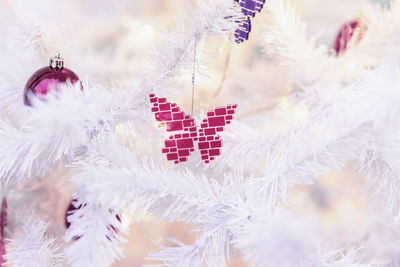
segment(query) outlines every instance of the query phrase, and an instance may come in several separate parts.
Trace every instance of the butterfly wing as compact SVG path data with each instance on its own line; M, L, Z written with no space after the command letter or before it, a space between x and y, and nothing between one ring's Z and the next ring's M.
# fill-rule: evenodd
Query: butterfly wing
M247 16L246 20L241 21L239 25L238 29L235 30L234 34L235 40L237 43L241 43L248 39L251 31L251 22L250 17L255 17L255 14L261 11L265 2L265 0L233 0L238 3L242 10L243 15Z
M207 118L203 120L200 126L199 133L199 138L198 147L200 151L202 160L206 163L209 163L210 161L215 159L215 157L221 155L222 142L221 138L218 134L218 132L222 132L227 124L230 124L233 118L237 105L227 105L229 106L217 108L207 113Z
M155 114L155 118L160 128L165 128L169 132L182 132L170 136L169 139L164 142L165 147L162 149L162 153L166 154L167 160L176 162L176 164L180 162L185 162L194 150L194 142L198 140L197 129L194 118L180 110L179 106L177 104L168 102L166 98L159 98L154 94L150 94L150 102L152 105L151 111Z

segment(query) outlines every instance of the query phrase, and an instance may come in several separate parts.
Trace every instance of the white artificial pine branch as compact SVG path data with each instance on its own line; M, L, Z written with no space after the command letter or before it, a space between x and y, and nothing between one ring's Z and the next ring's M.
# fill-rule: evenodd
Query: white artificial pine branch
M77 160L78 174L73 180L88 191L87 197L91 202L118 205L122 208L128 206L130 210L153 214L171 220L181 220L202 225L218 222L221 227L228 227L229 235L235 236L235 230L246 224L249 212L263 208L269 210L279 203L274 196L277 191L270 191L283 186L272 183L269 178L250 180L235 187L234 177L229 177L227 184L210 183L206 177L197 177L188 172L182 173L156 167L143 161L138 162L132 155L122 149L114 142L108 140L93 144L96 149L88 151L84 158ZM322 105L324 113L313 118L312 127L304 132L304 144L309 138L310 147L300 148L295 141L289 141L284 137L273 143L277 147L275 152L285 152L282 157L270 157L268 161L272 169L267 164L267 172L284 184L289 186L299 183L306 183L320 174L326 168L339 168L347 160L353 160L364 151L374 125L398 109L395 104L399 98L396 88L399 81L395 72L387 76L382 76L382 68L365 74L365 78L353 86L333 91L330 97L337 101L327 101L328 108ZM185 258L179 260L179 256L186 250L194 260L203 250L195 246L195 253L185 245L179 250L166 249L155 257L171 265L166 256L174 252L177 258L171 258L172 262L184 262ZM238 195L246 198L245 208L238 210L238 199L230 199ZM377 82L385 84L385 94L375 86ZM278 192L285 194L288 188L284 186ZM249 196L257 199L251 206ZM288 145L293 145L293 150L288 149ZM231 218L236 218L232 226ZM312 142L317 142L315 148ZM226 217L220 217L223 213Z
M77 209L73 213L68 215L68 220L71 224L67 231L65 238L72 243L66 249L66 253L68 261L73 267L78 267L95 266L103 267L111 266L117 260L123 257L123 248L120 246L127 241L121 236L127 231L117 217L117 213L109 206L101 206L80 200L75 203Z
M6 245L7 253L5 256L7 263L14 267L59 267L64 265L65 258L60 241L56 238L51 236L46 233L49 225L50 224L35 218L33 214L21 221L21 227L22 233L17 235L13 239L8 239Z
M260 193L260 183L252 179L246 180L236 176L227 176L224 183L219 183L214 180L204 177L198 177L189 172L175 171L158 167L153 164L138 160L130 153L111 140L98 140L89 151L87 155L76 161L75 167L79 174L75 175L72 179L82 188L86 188L85 197L89 202L101 205L107 204L113 206L126 207L131 211L139 212L138 219L141 214L151 214L160 219L166 219L170 221L181 221L193 223L198 226L197 230L202 232L194 245L179 244L178 248L164 248L161 252L150 255L155 259L165 262L163 266L185 266L190 263L194 266L200 266L204 260L212 266L216 263L221 264L227 254L227 243L231 244L243 242L236 246L243 251L254 249L262 255L264 246L255 246L259 242L249 240L250 231L261 228L269 231L268 219L271 215L272 210L271 206ZM260 242L272 242L277 248L284 239L279 234L273 242L270 235L266 235ZM302 259L310 261L307 255L302 255ZM212 253L216 250L222 253ZM313 262L319 258L312 258Z
M107 203L111 205L120 205L132 211L140 212L138 217L144 213L149 214L172 221L180 220L202 224L204 232L194 246L183 245L179 248L173 249L168 248L164 251L152 256L163 261L168 266L185 266L189 263L199 266L203 259L212 266L216 263L224 262L226 253L215 253L215 251L225 251L228 241L222 236L227 236L226 222L232 216L230 203L224 201L225 197L230 197L229 189L240 188L238 183L235 187L232 179L227 179L227 186L222 186L204 177L199 178L188 172L181 172L164 169L145 162L137 162L135 157L110 140L106 140L96 144L95 149L88 151L89 155L75 164L80 173L72 179L81 187L87 188L86 196L92 203Z
M85 188L86 192L85 198L91 203L107 203L113 207L120 209L124 208L128 206L130 211L140 212L139 217L142 212L148 212L148 209L153 205L157 207L157 212L163 213L162 217L172 220L184 216L188 216L188 220L193 220L198 217L189 211L192 208L208 210L216 209L213 207L214 201L219 193L220 187L216 182L208 181L206 177L197 177L188 171L176 171L160 167L149 161L138 161L133 154L128 151L111 138L106 139L94 142L93 145L82 158L77 158L73 166L79 172L72 179L80 188ZM170 198L176 205L173 210L169 209L163 209L161 205L164 198ZM102 190L113 191L111 195ZM213 221L217 221L221 218L217 216ZM145 205L136 202L146 201ZM109 179L110 176L115 177L116 180ZM160 201L160 206L154 205ZM166 201L165 205L170 205Z
M3 120L0 124L0 144L0 173L4 182L11 184L26 179L42 176L63 159L72 159L75 152L90 141L90 139L102 133L109 134L117 124L132 121L139 117L136 109L132 109L124 92L112 94L101 87L85 85L85 90L81 92L80 83L73 85L66 84L62 89L62 93L48 94L45 101L32 99L33 107L25 107L24 113L15 124Z
M390 212L396 216L399 214L400 200L400 169L398 168L400 160L399 147L400 141L398 137L400 132L398 126L398 105L399 101L398 94L398 89L400 85L400 79L399 77L400 71L398 66L388 65L368 73L364 79L360 81L361 88L367 92L374 90L379 91L379 94L371 95L377 108L381 107L371 112L387 112L387 117L374 121L374 129L368 142L365 146L365 150L361 152L358 159L361 173L367 176L372 180L371 191L376 194L383 204L385 210ZM378 105L379 101L382 101L382 106Z
M32 101L36 108L26 107L26 116L24 120L19 123L23 126L15 126L8 122L2 122L0 132L1 137L0 160L0 171L3 181L10 184L29 178L44 175L55 164L64 158L73 156L74 150L81 145L86 143L90 138L90 131L96 131L100 126L100 122L108 119L105 113L99 115L99 111L103 108L98 103L90 102L94 100L90 95L94 92L89 90L82 94L79 83L74 86L66 85L62 96L53 96L49 94L45 102L38 100Z
M12 29L9 37L12 48L20 57L28 62L37 56L48 56L49 50L47 46L46 37L40 26L38 24L31 22L32 23L25 22L17 25Z
M307 263L311 260L317 240L315 234L310 228L311 225L298 221L296 222L295 218L289 218L282 212L268 214L264 214L260 211L253 211L251 216L246 223L242 223L235 232L233 243L235 247L239 249L243 254L243 259L247 262L252 262L256 266L302 266L300 265L309 266Z
M318 248L317 252L319 256L320 260L314 263L314 266L335 267L367 267L378 266L374 263L362 263L363 256L362 253L362 248L349 247L345 249L337 249L335 250L329 249L326 244L323 248Z
M21 81L20 73L10 73L3 71L5 70L0 70L1 74L0 79L0 102L1 114L4 116L8 114L18 114L23 117L24 113L25 112L21 112L21 107L23 104L23 94L22 89L24 85Z
M159 53L157 57L158 67L155 71L160 81L144 87L144 91L140 91L139 96L133 93L128 97L120 97L111 105L107 99L112 97L104 91L98 97L94 92L94 88L85 88L84 94L76 93L79 86L75 84L75 90L71 93L66 89L62 96L49 98L43 106L40 101L36 101L37 108L24 118L22 113L20 117L25 127L20 129L3 122L2 135L9 139L2 138L6 143L2 146L3 154L0 150L0 172L2 179L8 182L13 182L30 177L40 176L47 172L46 166L52 166L66 156L73 156L74 150L81 145L85 144L90 139L91 131L97 131L99 127L113 127L119 122L125 122L129 119L142 121L148 92L156 89L182 65L188 60L196 42L200 41L209 35L228 33L236 27L235 20L240 20L240 11L230 0L219 0L215 2L210 1L206 4L199 1L199 11L193 13L193 26L188 32L184 32L182 42L169 37L160 46ZM15 90L3 90L4 94L2 106L12 110L16 110L16 102L20 108L21 102L16 100L23 95ZM4 79L4 88L14 88L6 83L7 79ZM20 168L15 168L17 162L25 162ZM7 157L11 154L11 160ZM65 110L59 109L64 106Z
M245 261L253 263L256 266L263 266L267 267L280 266L288 267L295 266L369 266L371 265L361 263L362 257L362 251L351 248L347 249L347 253L342 253L343 250L329 249L326 245L322 251L319 245L322 241L316 225L311 222L304 219L300 220L292 214L280 211L266 216L262 214L253 214L248 223L241 225L237 232L233 242L234 246L242 251Z
M400 158L399 149L400 141L398 137L399 131L385 131L383 134L380 130L378 136L374 137L365 153L360 156L360 172L369 177L372 181L371 186L371 192L373 192L382 203L385 210L397 216L399 215L400 202L400 198L399 194L400 190L400 172L399 167Z
M3 129L3 139L7 141L2 148L4 157L0 161L0 169L3 178L7 183L11 183L35 176L40 176L47 172L51 167L62 159L72 158L77 151L79 154L92 137L98 136L101 131L110 132L116 123L125 121L126 117L135 118L134 110L120 104L112 106L108 103L100 103L95 101L105 101L107 97L94 95L92 90L85 87L84 93L80 92L79 83L72 89L67 86L61 90L62 95L47 95L45 103L32 100L35 106L34 110L28 110L27 119L21 119L22 128L5 123ZM234 6L233 2L226 0L218 0L217 2L201 3L199 12L193 13L195 17L192 30L184 34L184 40L183 44L171 44L171 53L166 53L165 49L168 45L163 45L161 54L169 56L161 65L163 72L157 72L160 81L165 81L188 60L195 44L200 43L207 35L227 33L237 26L235 20L239 20L240 10ZM101 209L94 204L88 203L83 209L76 212L72 217L72 225L67 235L70 239L79 235L80 236L67 250L69 262L74 266L84 266L91 265L96 255L103 255L95 266L108 266L116 259L121 256L121 251L115 241L110 243L105 232L108 227L106 218L107 214L100 216ZM130 106L143 106L145 98L144 93L140 91L140 97ZM4 102L4 106L8 107L11 111L15 111L15 103L9 107L10 102ZM22 95L14 90L9 93L16 99ZM155 82L155 86L146 87L144 91L156 89L160 85ZM11 152L12 158L5 159L5 150ZM96 217L99 227L90 227ZM95 246L88 246L95 236L97 241ZM16 164L21 161L25 163L19 168L15 168ZM86 214L78 216L83 210ZM84 233L81 237L80 233Z
M79 85L64 87L61 95L48 95L45 102L33 100L35 108L26 108L25 114L18 114L16 122L3 121L0 126L0 174L4 183L11 184L44 174L61 160L74 161L71 167L78 173L71 179L77 184L82 207L67 218L72 222L65 239L72 240L66 252L71 266L109 266L122 257L123 227L111 210L136 213L138 219L144 214L171 221L182 221L195 224L199 235L195 243L190 246L175 240L178 247L163 247L161 251L150 256L168 266L220 266L225 264L231 247L240 250L247 260L259 266L362 266L357 249L317 251L321 241L308 226L293 223L279 207L286 199L287 191L296 184L309 184L328 170L339 169L348 161L361 159L361 169L375 178L377 191L387 194L386 201L391 211L398 208L397 150L396 128L385 136L376 129L390 123L398 113L399 93L399 71L378 68L364 75L363 80L342 88L349 67L355 62L360 66L374 65L382 55L370 54L362 47L377 43L367 34L359 50L352 50L356 45L349 46L349 51L339 58L331 57L327 48L306 37L306 26L299 19L291 6L280 1L271 0L267 11L270 19L265 39L266 53L288 68L295 82L302 87L312 86L315 91L324 91L319 96L320 103L310 106L310 115L303 124L283 133L279 132L272 135L261 135L262 139L233 139L219 160L226 173L220 180L205 173L197 175L190 171L158 166L152 160L140 159L117 143L111 135L117 124L128 122L136 132L153 126L153 122L146 122L148 93L161 89L170 78L193 66L193 49L209 35L229 33L238 25L234 22L241 19L241 12L232 0L199 2L199 10L193 13L193 23L172 35L165 35L154 54L155 68L140 85L141 89L130 92L110 92L89 86L82 93ZM5 88L1 94L9 98L0 101L6 112L15 113L18 105L12 102L23 96L17 90L18 86L4 79L1 86ZM381 37L387 42L396 31L397 23L387 30L372 23L370 33L381 32ZM46 248L42 252L46 259L58 259L57 249L45 242L40 242ZM371 22L388 21L395 18L396 8L381 15L371 16ZM33 251L22 254L9 254L10 259L26 260ZM246 177L244 170L254 170L254 177ZM35 231L41 240L45 231ZM329 87L321 87L327 80L331 83ZM360 74L357 68L348 75ZM303 98L314 97L306 93ZM114 228L122 233L115 233Z
M361 74L364 69L374 66L388 59L392 60L398 57L396 50L399 41L398 34L400 30L400 20L397 15L400 7L399 1L393 1L390 8L382 7L372 4L366 5L363 15L359 19L361 27L366 27L366 30L361 30L352 37L345 52L338 57L325 46L316 42L317 37L307 37L307 24L301 20L294 6L287 1L272 0L267 4L266 15L266 22L264 38L264 51L267 56L288 69L294 82L303 89L316 89L323 91L327 81L330 85L344 81L352 81Z
M170 34L163 34L161 40L152 50L153 65L156 65L153 71L157 79L143 80L141 87L148 93L155 92L169 79L175 74L192 68L193 64L193 52L197 45L201 47L202 43L207 36L214 35L224 35L230 33L237 27L237 23L244 19L239 7L234 4L234 1L226 0L211 0L201 1L198 1L198 9L193 12L190 24L185 28L183 23L174 31ZM146 75L149 77L154 77L154 75Z
M351 63L359 68L374 66L387 60L394 61L400 56L397 49L400 41L399 37L400 29L400 19L398 15L400 11L400 2L396 0L395 1L391 1L389 5L379 5L376 3L370 3L365 5L361 11L361 15L358 19L361 26L366 28L356 36L350 40L348 47L343 55L345 64L350 64Z
M335 64L335 59L328 54L328 48L316 42L316 37L310 38L307 35L307 24L299 18L294 6L287 1L272 0L265 4L266 21L264 37L263 41L264 51L267 57L272 59L282 66L287 68L295 82L301 86L309 86L320 81L322 77L335 75L330 78L336 78L332 65Z
M339 169L349 160L358 160L368 146L374 133L374 129L381 121L392 117L398 110L397 104L400 99L400 95L397 89L400 85L399 72L397 68L390 70L384 66L375 70L365 73L364 77L352 85L344 88L332 88L330 94L325 96L326 100L320 104L303 124L280 134L271 137L231 140L227 145L227 149L223 152L221 164L242 169L246 167L255 168L261 164L265 164L264 174L265 184L260 187L265 189L264 193L278 202L285 199L287 188L295 184L309 184L317 177L329 170ZM242 155L250 155L243 159ZM238 157L242 158L238 161Z
M150 259L163 262L163 266L175 266L179 267L192 266L202 266L203 262L207 266L224 266L229 256L229 249L230 239L228 230L226 225L219 225L210 229L202 229L202 234L197 239L194 245L187 245L174 239L169 239L177 245L176 247L170 247L160 246L162 250L155 253L150 253ZM147 266L160 266L158 263L153 265L144 265Z
M55 164L64 158L73 156L75 149L87 143L93 133L99 131L99 128L111 128L119 122L125 122L129 120L143 122L144 105L146 104L146 92L140 91L140 96L133 97L134 93L129 97L125 97L119 93L113 92L117 97L113 97L103 89L99 95L94 92L100 88L87 87L82 94L78 91L80 85L76 84L74 89L64 88L61 96L53 97L49 96L46 102L35 101L36 108L18 116L23 128L16 127L7 122L3 123L1 134L8 138L3 138L4 142L0 152L0 172L2 179L8 183L31 177L41 176L49 170ZM231 31L235 26L234 20L238 19L238 10L229 0L219 0L211 5L200 4L200 10L194 14L193 29L189 31L189 35L184 34L184 43L175 43L175 39L168 39L169 43L163 43L161 54L167 58L158 57L160 69L156 70L158 76L162 81L173 72L188 59L196 40L200 41L208 35L225 33ZM12 111L18 110L22 103L22 94L9 85L4 78L3 100L2 106ZM160 86L156 83L151 86L145 88L150 91ZM164 51L170 46L171 53ZM22 162L19 168L15 168L16 164ZM128 102L129 99L135 99L134 101Z

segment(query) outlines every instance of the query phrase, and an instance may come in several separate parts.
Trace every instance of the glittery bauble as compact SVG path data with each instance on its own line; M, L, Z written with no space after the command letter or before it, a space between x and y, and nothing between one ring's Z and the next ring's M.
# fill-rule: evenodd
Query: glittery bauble
M79 82L82 90L83 90L82 84L78 76L71 70L67 68L63 67L63 62L59 55L50 60L50 66L42 68L38 70L31 76L26 84L24 92L24 104L30 106L31 104L28 96L31 95L39 96L44 96L51 90L55 90L59 91L62 85L69 81L72 84Z
M359 21L354 21L352 22L347 24L342 27L337 37L336 38L334 46L336 52L339 54L343 53L346 49L348 45L348 44L352 39L354 35L357 37L357 41L360 41L363 37L366 30L365 26L361 25Z
M69 228L71 224L68 220L68 216L74 213L75 211L80 209L81 208L86 206L86 204L80 205L77 204L78 200L76 199L72 199L66 211L65 216L65 225L67 229ZM110 234L111 235L106 235L106 238L110 240L117 234L119 233L119 229L116 227L110 224L107 228L109 230ZM118 214L115 215L115 216L118 221L121 222L121 216ZM114 215L115 213L114 211L110 209L109 211L111 215ZM77 236L72 239L77 240L81 238L81 236Z

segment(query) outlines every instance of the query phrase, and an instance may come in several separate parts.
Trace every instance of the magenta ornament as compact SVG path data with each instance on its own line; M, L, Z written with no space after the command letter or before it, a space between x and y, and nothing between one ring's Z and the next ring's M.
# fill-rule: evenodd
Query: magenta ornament
M6 254L6 246L5 229L8 223L7 218L7 211L8 207L6 198L3 197L1 204L0 217L0 266L4 266L6 265L6 261L4 257Z
M233 119L237 105L228 105L224 107L217 108L211 111L207 112L207 117L203 119L199 125L197 125L195 119L190 115L185 114L176 103L168 102L166 98L159 98L154 94L150 95L151 110L154 114L159 128L164 128L168 132L180 132L171 136L163 142L165 146L161 152L166 155L168 161L172 161L176 164L188 161L189 156L196 150L200 151L201 158L205 163L209 163L217 157L221 155L222 144L222 140L219 133L224 131L225 126L231 123Z
M68 82L72 84L79 82L82 90L83 90L83 86L79 78L73 71L69 69L64 67L64 62L58 53L56 56L50 59L50 65L42 68L38 70L31 76L26 84L24 91L24 104L30 106L32 105L29 99L29 95L34 95L38 97L43 97L50 91L54 90L59 91L62 85Z
M344 52L347 48L348 44L352 39L354 35L355 35L357 39L356 41L360 41L363 37L367 29L358 21L354 21L344 25L340 30L340 31L337 36L334 44L334 48L337 54L338 55Z

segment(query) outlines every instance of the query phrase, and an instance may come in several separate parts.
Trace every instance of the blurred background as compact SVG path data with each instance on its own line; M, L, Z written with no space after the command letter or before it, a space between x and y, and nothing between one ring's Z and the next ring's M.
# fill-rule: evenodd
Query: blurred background
M151 67L145 57L151 52L150 45L160 39L160 33L173 29L183 19L190 20L190 10L196 8L196 0L122 0L116 1L94 0L0 0L0 30L11 34L1 37L0 46L3 64L16 64L19 58L29 59L31 72L20 78L25 81L37 69L47 64L48 58L59 50L66 60L66 66L76 72L82 79L112 87L116 85L136 85L143 68ZM262 53L261 39L266 26L262 12L254 21L250 40L241 45L234 45L230 52L230 46L221 38L211 38L206 41L204 51L207 68L196 78L196 112L227 103L237 103L240 107L239 120L261 130L268 125L268 120L273 119L286 126L294 120L299 123L307 115L307 111L289 105L286 97L292 86L280 68L270 63ZM366 251L370 250L383 257L391 257L389 250L379 252L380 244L387 244L397 232L381 231L383 221L375 212L365 183L351 165L343 171L326 175L314 185L307 187L299 187L291 193L290 209L311 219L317 216L329 239L341 239L338 244L364 242ZM9 213L35 208L39 215L52 221L51 233L61 236L65 230L64 223L65 212L74 191L73 185L68 180L70 173L61 165L54 173L42 181L22 185L23 191L14 190ZM343 24L356 19L360 9L368 0L292 0L298 12L309 25L309 35L319 35L318 41L331 47L340 28ZM192 225L162 222L146 216L140 223L130 222L131 233L126 247L125 258L114 265L115 267L136 266L150 262L145 259L148 253L159 250L153 241L166 245L170 236L190 244L193 240ZM175 100L184 108L190 108L191 84L191 73L180 76L174 84L165 89L179 92L181 97ZM15 47L26 46L31 42L44 45L33 46L33 51L24 51L20 54L15 54ZM230 266L243 266L240 255L233 256ZM223 69L229 52L230 60L228 67ZM378 0L377 4L387 4L390 0ZM227 80L222 81L225 72ZM129 224L129 217L123 221Z

